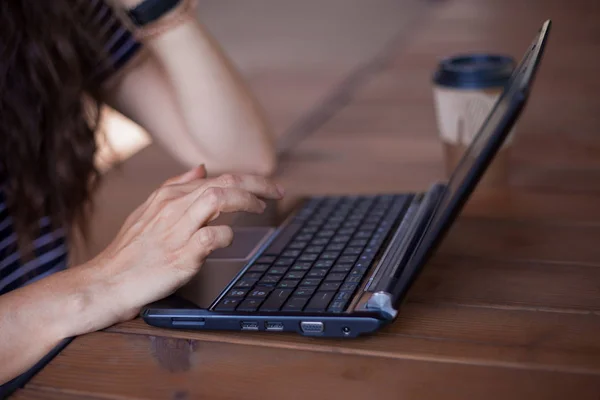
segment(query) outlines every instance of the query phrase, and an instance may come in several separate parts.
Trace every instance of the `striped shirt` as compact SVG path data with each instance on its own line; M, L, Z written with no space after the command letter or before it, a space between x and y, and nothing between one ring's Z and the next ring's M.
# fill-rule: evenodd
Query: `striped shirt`
M66 268L68 259L68 247L63 230L53 230L48 219L44 217L40 222L40 233L34 241L34 247L35 257L23 263L17 248L17 236L14 230L13 220L6 206L4 191L0 186L0 295L45 277L51 274ZM95 78L106 79L110 73L124 66L138 51L141 46L135 39L132 34L116 17L113 10L102 0L87 0L91 7L89 16L91 22L89 26L100 28L104 45L110 57L112 68L108 64L96 71Z

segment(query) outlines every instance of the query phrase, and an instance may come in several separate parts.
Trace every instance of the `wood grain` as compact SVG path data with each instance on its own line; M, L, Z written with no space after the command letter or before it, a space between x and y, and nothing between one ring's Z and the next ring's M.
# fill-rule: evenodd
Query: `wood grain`
M32 389L23 389L15 393L11 398L14 400L21 400L25 399L30 400L99 400L108 399L104 396L98 396L76 392L71 393L67 393L61 390L45 387L46 388Z
M528 398L562 399L576 389L580 399L594 399L600 392L600 380L594 375L560 373L549 371L524 371L507 368L397 359L382 360L375 357L346 354L333 355L318 352L259 347L152 336L122 335L107 333L97 333L81 338L66 350L46 369L31 382L29 388L41 390L50 385L66 393L103 393L109 398L179 399L198 398L232 398L257 399L272 398L301 399L305 398L326 399L334 395L339 398L360 399L370 396L380 399L415 398L480 399ZM444 386L427 384L440 375L446 377ZM104 345L111 342L111 351L105 351ZM118 366L119 374L112 372Z
M521 262L515 261L508 262L476 257L463 257L439 256L433 258L430 264L425 267L422 274L411 291L410 298L416 301L432 303L457 304L472 306L507 308L534 310L543 309L556 312L600 313L600 268L594 266L528 261Z
M600 239L600 228L593 225L574 224L570 225L554 223L553 221L537 222L527 222L512 220L503 220L465 217L457 220L448 233L439 250L440 253L462 256L474 256L495 259L527 260L534 261L548 261L558 263L577 263L591 265L599 265L600 259L600 249L596 245Z
M481 308L450 305L434 305L409 302L403 307L397 320L379 333L355 340L307 339L294 334L238 333L179 331L150 328L139 319L111 328L110 332L135 334L143 336L150 335L272 348L280 348L304 351L371 356L383 359L399 359L431 361L455 364L506 367L528 370L547 370L600 375L600 351L595 336L600 324L600 317L596 314L561 313L519 309Z

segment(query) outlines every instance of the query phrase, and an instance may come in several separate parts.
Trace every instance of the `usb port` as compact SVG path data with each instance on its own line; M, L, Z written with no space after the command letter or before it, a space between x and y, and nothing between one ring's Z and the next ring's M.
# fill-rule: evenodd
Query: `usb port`
M282 331L284 330L284 326L282 322L266 322L265 325L267 331Z
M257 331L258 329L258 322L241 322L241 329L244 330L248 330Z

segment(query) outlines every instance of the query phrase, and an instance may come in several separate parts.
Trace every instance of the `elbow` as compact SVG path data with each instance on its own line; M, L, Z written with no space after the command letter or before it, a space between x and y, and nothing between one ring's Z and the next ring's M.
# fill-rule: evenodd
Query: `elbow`
M270 149L267 151L261 152L260 154L254 157L247 163L249 164L246 169L250 173L266 177L270 177L274 175L277 169L278 165L278 161L276 153L274 149Z
M269 177L273 176L276 172L278 167L278 159L276 150L274 146L272 146L259 163L259 173L264 176Z

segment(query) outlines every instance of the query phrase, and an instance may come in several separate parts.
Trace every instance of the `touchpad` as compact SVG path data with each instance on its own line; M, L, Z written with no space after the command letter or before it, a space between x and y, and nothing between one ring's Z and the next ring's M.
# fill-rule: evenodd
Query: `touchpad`
M247 228L234 228L234 239L231 245L227 248L213 252L205 262L197 275L177 292L178 295L193 303L197 306L204 309L208 308L225 288L262 246L274 231L274 228L262 227Z
M232 243L229 247L215 250L209 257L210 260L237 259L242 260L246 260L252 257L262 244L274 230L273 228L265 227L240 227L238 228L233 228L234 234L234 238Z

